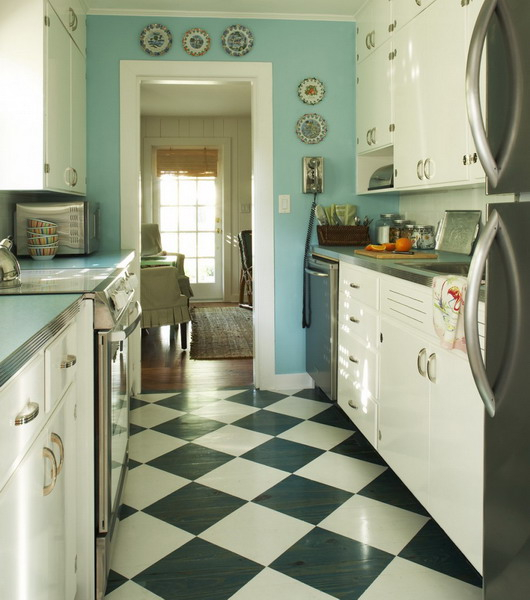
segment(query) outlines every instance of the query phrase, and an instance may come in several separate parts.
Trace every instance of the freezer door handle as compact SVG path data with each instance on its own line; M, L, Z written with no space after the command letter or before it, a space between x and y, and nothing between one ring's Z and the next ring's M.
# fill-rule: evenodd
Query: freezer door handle
M521 78L520 59L516 49L515 41L516 37L513 31L510 14L503 1L497 0L485 0L476 21L469 47L466 72L466 94L468 115L471 131L481 163L493 188L497 187L504 164L508 163L514 148L517 133L522 117L522 104L521 100L523 92ZM494 156L487 135L482 112L480 97L480 75L482 56L489 26L495 13L497 13L499 23L504 32L504 36L510 57L510 63L509 68L513 75L512 105L510 109L510 124L506 127L507 137L504 141L497 161Z
M521 331L517 324L522 322L523 308L519 291L522 285L517 272L511 265L516 264L515 254L516 250L513 246L497 211L494 209L491 213L483 233L477 244L468 275L468 285L464 310L464 325L468 355L471 370L480 395L490 417L494 416L505 395L504 391L510 380L513 367L516 363L516 351L520 344ZM479 294L482 276L489 251L495 240L503 257L503 262L506 267L507 283L507 290L509 305L506 314L509 320L507 326L508 337L505 354L494 391L488 379L479 344L478 325L478 314Z
M329 277L329 273L325 273L323 272L317 271L307 268L305 268L305 272L310 275L312 276L323 277L325 278Z

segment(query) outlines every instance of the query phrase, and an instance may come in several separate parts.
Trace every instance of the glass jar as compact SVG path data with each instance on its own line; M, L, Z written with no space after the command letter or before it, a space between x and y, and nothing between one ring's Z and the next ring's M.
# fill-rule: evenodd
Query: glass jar
M413 243L413 248L422 249L433 249L435 246L435 241L434 226L430 225L415 225L413 229L411 238Z
M390 239L390 230L394 225L394 221L397 217L398 220L400 215L391 213L380 214L380 219L377 220L375 225L376 243L379 244L389 243Z
M404 235L405 231L405 227L407 224L411 224L411 221L409 220L397 218L398 219L394 219L394 225L390 229L390 242L395 243L399 238L404 237L411 237Z
M411 239L413 235L413 233L415 226L413 223L409 222L404 227L401 232L401 237L408 238L406 239Z

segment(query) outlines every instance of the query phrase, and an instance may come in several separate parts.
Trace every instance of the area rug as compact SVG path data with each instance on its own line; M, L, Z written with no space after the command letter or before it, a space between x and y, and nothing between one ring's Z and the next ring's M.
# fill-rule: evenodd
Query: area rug
M252 311L238 307L196 307L191 309L192 325L190 359L203 360L253 358L253 336Z

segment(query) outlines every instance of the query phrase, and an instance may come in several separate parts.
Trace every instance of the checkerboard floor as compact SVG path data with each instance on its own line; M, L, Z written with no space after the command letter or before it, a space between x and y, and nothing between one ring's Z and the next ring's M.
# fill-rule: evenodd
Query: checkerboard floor
M289 394L243 388L193 392L141 394L132 400L129 474L127 479L105 600L415 600L480 600L482 579L340 409L312 390L302 390Z

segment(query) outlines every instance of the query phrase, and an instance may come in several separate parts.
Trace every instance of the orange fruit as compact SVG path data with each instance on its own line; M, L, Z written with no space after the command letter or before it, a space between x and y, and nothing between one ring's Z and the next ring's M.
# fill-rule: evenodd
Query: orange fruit
M384 246L385 246L385 250L391 252L395 250L396 248L396 244L394 243L385 243Z
M398 238L395 244L395 250L398 252L407 252L411 250L412 246L412 242L410 239L406 238Z
M371 244L364 249L377 252L381 252L386 250L386 248L384 244L379 245Z

